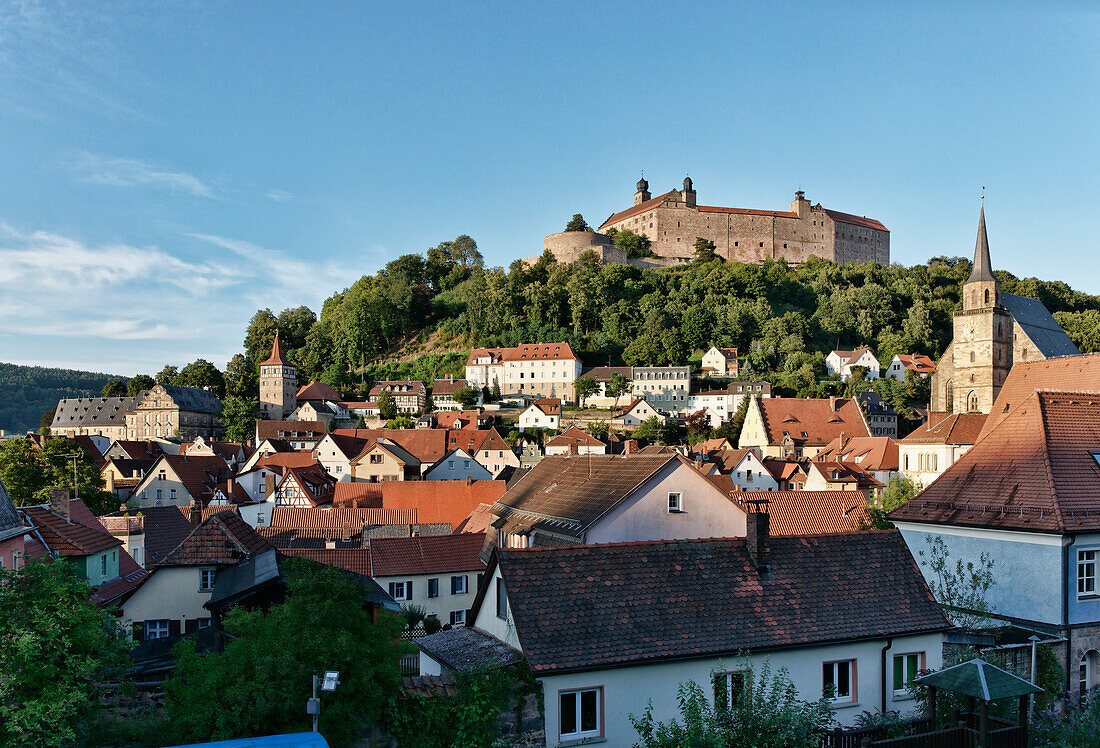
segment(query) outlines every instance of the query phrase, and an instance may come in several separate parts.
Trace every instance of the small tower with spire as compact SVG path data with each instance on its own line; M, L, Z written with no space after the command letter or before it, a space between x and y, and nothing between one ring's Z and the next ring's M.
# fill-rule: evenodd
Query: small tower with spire
M260 379L259 398L261 415L268 420L283 420L296 409L296 367L284 356L278 334L276 334L273 344L272 352L268 359L260 364Z
M634 205L638 205L651 199L651 195L648 184L643 175L637 183L636 188L636 192L634 196Z
M954 313L953 320L954 335L950 350L952 363L951 367L942 367L934 383L933 408L955 413L979 412L988 414L1012 365L1014 321L1010 313L1001 303L1000 283L992 272L983 201L980 212L972 272L962 287L962 310Z

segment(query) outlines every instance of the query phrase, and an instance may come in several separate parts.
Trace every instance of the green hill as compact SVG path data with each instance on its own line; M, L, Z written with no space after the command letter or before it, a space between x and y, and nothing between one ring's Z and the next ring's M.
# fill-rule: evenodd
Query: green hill
M38 430L42 416L56 406L59 399L64 398L101 396L103 386L109 381L120 377L105 374L74 370L0 363L0 429L8 433Z

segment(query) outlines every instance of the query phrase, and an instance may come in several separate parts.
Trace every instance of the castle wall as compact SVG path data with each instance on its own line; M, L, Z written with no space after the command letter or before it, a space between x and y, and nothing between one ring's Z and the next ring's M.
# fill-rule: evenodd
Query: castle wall
M544 237L544 250L549 250L560 264L576 264L585 251L594 251L603 263L626 264L625 254L612 243L611 238L604 234L590 231L574 231L554 234Z
M742 262L757 262L782 258L794 265L814 256L845 262L876 262L889 265L889 233L837 222L818 206L810 208L808 201L792 203L792 211L701 210L687 205L677 192L647 211L623 219L607 227L630 231L649 237L654 252L660 256L688 261L694 257L694 246L697 236L714 242L718 256Z

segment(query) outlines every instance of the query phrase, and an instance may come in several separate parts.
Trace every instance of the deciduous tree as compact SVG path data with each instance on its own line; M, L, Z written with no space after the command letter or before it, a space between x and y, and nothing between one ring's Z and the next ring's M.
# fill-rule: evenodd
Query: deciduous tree
M225 428L227 440L241 443L254 441L256 432L255 421L260 418L258 398L245 398L229 395L222 402L222 410L219 419Z
M592 377L588 376L583 376L577 378L574 382L574 389L580 406L583 407L586 400L597 392L599 388L598 382Z
M397 407L392 393L387 390L383 390L380 394L377 401L380 417L385 420L391 420L397 416Z

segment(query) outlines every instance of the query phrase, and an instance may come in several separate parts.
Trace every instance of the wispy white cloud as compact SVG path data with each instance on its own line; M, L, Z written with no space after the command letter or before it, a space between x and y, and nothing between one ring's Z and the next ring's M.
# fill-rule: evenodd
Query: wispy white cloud
M265 196L276 202L285 202L293 199L294 197L291 193L281 190L276 189L265 193Z
M141 160L109 157L85 152L80 155L72 165L80 180L88 183L120 187L146 187L190 194L194 196L215 199L216 195L211 187L197 176L185 172L166 169Z
M272 283L290 288L300 288L304 286L316 289L323 289L326 293L343 281L346 285L348 273L339 264L328 262L308 261L289 256L283 252L262 247L247 241L200 233L191 233L189 236L230 251L246 262L264 269L266 278L270 278Z

